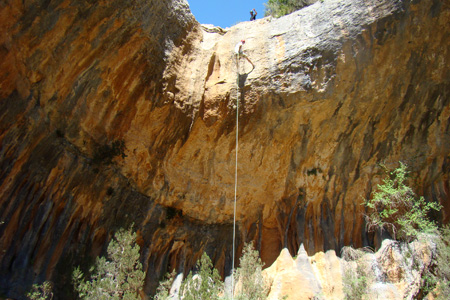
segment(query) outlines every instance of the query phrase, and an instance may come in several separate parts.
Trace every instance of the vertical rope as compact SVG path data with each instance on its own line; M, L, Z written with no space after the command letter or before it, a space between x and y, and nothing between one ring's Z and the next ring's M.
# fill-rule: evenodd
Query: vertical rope
M239 117L239 52L236 57L237 59L237 78L236 101L236 131L235 162L235 183L234 200L234 204L233 227L233 236L232 263L231 292L231 296L232 300L234 300L234 273L235 251L235 247L236 225L236 214L237 192L237 177L238 155L238 139Z

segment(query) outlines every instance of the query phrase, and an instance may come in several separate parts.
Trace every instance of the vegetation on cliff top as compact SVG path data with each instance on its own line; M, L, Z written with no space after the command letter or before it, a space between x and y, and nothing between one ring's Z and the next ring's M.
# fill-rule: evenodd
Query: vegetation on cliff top
M277 18L291 13L302 8L315 2L317 1L311 0L277 0L269 0L264 4L265 6L265 16L270 16L277 17Z

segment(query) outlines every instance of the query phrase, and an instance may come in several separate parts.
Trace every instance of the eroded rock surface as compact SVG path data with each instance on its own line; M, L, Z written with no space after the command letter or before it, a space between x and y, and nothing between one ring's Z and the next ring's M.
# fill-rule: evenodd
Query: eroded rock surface
M290 299L300 300L317 299L346 299L345 292L352 296L349 276L357 278L365 277L364 294L367 299L417 299L422 284L423 276L431 266L433 256L437 248L433 242L415 241L408 244L396 242L392 240L384 240L379 250L376 253L351 249L360 256L344 259L337 256L333 249L326 252L318 252L311 256L308 256L302 244L296 257L292 258L287 249L283 249L281 253L272 266L262 272L270 286L270 291L268 299L273 300L281 299L286 296Z
M116 229L134 223L139 233L143 264L148 273L145 292L152 293L158 280L170 268L187 272L205 250L224 276L230 272L234 189L236 95L239 86L238 242L238 253L245 241L256 240L264 261L270 265L284 247L295 254L302 242L309 252L377 243L364 229L362 197L368 197L381 177L377 163L393 166L400 159L412 166L417 192L444 205L440 218L448 222L450 149L449 60L449 4L440 0L404 1L320 1L288 16L240 23L226 30L198 25L184 0L89 1L56 0L12 1L0 2L0 98L0 222L0 292L19 299L32 283L50 279L59 287L58 296L70 298L70 268L104 252L108 241ZM245 50L256 67L242 61L238 71L232 49L240 39L246 39Z

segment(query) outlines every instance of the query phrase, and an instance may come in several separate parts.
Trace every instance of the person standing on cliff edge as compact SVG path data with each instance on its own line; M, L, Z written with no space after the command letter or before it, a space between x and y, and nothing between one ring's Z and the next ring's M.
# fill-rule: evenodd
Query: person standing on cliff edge
M245 40L242 40L236 44L235 49L235 54L238 65L239 63L239 58L242 57L243 57L252 65L253 69L255 68L254 64L251 61L243 51L242 48L245 43Z
M250 21L252 21L256 19L256 17L257 13L254 7L253 10L250 11L250 16L251 14Z

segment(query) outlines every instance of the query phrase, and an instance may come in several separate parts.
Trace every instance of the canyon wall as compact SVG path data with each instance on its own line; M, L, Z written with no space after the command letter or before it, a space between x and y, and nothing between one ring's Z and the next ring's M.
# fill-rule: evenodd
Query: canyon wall
M64 0L0 1L0 98L0 250L0 293L20 299L33 282L54 281L59 299L71 298L70 271L76 264L88 265L94 257L104 253L109 239L118 228L134 225L138 231L144 268L147 272L145 292L151 294L162 275L171 267L186 273L205 250L223 276L230 273L234 194L237 96L239 100L239 133L237 202L238 254L245 242L254 241L269 266L284 248L296 254L302 242L310 255L318 251L339 250L344 246L379 245L379 238L365 231L363 198L368 198L383 176L379 164L393 168L400 159L411 167L415 191L430 200L440 201L444 208L435 218L448 223L450 208L449 200L450 136L449 5L447 1L431 0L403 1L324 0L280 19L265 18L224 29L197 23L184 0L82 1ZM241 57L237 65L233 45L245 38L244 50L256 68Z

